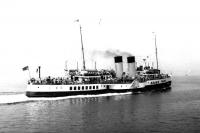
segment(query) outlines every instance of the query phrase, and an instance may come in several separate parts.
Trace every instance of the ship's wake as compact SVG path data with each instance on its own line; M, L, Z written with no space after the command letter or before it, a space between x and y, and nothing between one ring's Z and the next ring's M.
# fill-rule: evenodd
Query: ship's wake
M86 98L95 97L102 97L111 96L124 95L128 95L133 93L131 92L127 92L125 93L112 93L93 95L78 95L74 96L58 97L54 97L46 98L48 97L34 98L30 98L28 97L24 94L14 94L4 95L0 95L0 105L11 104L23 103L28 102L40 101L45 100L61 100L65 99L80 98L84 98L88 97Z
M3 104L13 104L17 103L28 102L29 100L30 99L23 94L10 94L8 95L0 95L0 105Z

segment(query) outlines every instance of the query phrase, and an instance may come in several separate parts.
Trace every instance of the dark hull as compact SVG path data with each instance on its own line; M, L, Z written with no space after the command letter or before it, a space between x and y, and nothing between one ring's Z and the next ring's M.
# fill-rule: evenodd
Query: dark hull
M26 94L27 97L62 97L67 96L82 95L89 95L94 94L92 95L98 94L102 94L109 93L109 90L94 90L92 91L72 91L68 92L70 91L55 92L31 92L27 91Z
M68 91L56 92L33 92L27 91L26 94L27 97L61 97L68 96L83 95L93 95L98 94L113 93L119 93L132 92L132 89L126 89L114 90L110 89L106 89L104 90L100 90L84 91L72 91L68 92L70 91L66 92Z
M132 92L133 89L122 89L116 90L112 89L114 90L110 89L109 92L110 93L119 93Z
M152 91L152 90L155 91L159 91L163 90L170 89L171 85L171 81L165 83L154 85L150 85L146 86L143 88L141 88L133 89L133 92L139 92Z

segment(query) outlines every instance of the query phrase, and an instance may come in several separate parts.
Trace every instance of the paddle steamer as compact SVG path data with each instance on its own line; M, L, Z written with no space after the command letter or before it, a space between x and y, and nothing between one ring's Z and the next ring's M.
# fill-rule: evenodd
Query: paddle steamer
M26 93L26 97L55 97L75 95L99 94L108 93L113 93L132 92L143 91L155 89L160 89L172 86L171 85L171 77L167 74L162 74L158 68L158 60L157 63L157 69L147 66L141 66L137 67L136 65L135 56L131 56L127 57L127 63L128 69L126 73L124 72L123 67L123 56L118 56L114 57L115 66L115 70L96 70L98 69L91 70L87 70L85 66L84 51L82 38L81 25L80 30L82 49L83 63L83 69L79 71L80 70L71 70L65 69L66 75L65 77L55 78L51 77L43 78L40 77L40 67L38 68L39 74L39 79L31 78L28 82ZM157 46L156 48L156 60L157 58ZM156 45L156 35L155 37L155 47ZM26 66L23 70L27 70Z

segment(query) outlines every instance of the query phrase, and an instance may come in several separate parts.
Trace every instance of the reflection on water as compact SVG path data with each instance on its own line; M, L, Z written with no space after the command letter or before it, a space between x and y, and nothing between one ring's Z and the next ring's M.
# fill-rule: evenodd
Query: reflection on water
M93 97L77 98L67 99L52 101L39 101L27 104L25 104L25 114L26 128L30 130L30 132L44 131L65 132L65 131L72 132L100 132L104 131L115 132L123 131L136 130L140 124L144 124L145 120L145 126L152 126L152 122L148 119L159 119L159 113L161 110L161 106L158 105L162 102L162 95L158 93L149 92L141 95L123 95L103 97ZM150 98L153 94L155 98ZM155 110L153 114L152 115L152 110Z

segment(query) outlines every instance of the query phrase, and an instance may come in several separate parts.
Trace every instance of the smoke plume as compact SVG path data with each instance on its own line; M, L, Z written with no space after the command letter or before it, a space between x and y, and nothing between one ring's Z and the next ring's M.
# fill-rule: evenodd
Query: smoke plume
M111 49L104 51L100 51L96 50L92 52L92 57L101 56L105 57L106 58L112 58L116 56L132 56L132 54L128 52L121 51L117 49L116 50Z

